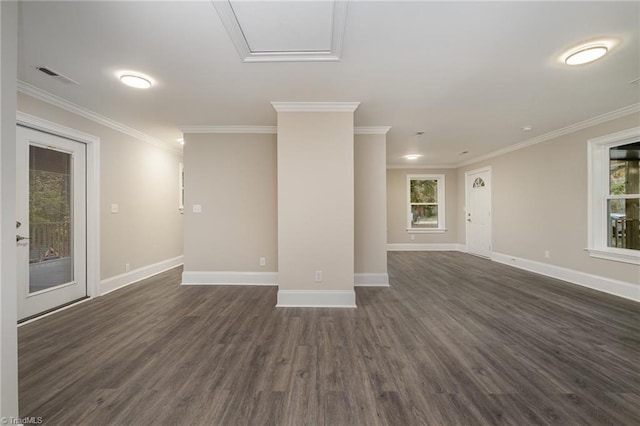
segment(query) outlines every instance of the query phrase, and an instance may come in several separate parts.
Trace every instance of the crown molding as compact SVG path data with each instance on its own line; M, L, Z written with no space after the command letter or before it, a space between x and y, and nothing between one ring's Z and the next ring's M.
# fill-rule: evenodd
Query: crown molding
M244 134L277 134L277 126L242 125L189 125L185 126L180 126L179 129L183 134ZM391 128L390 126L363 126L361 127L354 127L354 134L359 135L370 135L375 134L386 135Z
M220 133L218 134L277 134L277 126L239 125L193 125L189 126L180 126L179 129L182 133L187 134L189 133L194 134Z
M631 114L640 112L640 103L636 103L586 120L581 122L576 123L536 137L495 151L488 154L471 159L457 164L455 167L460 167L472 164L509 153L515 151L553 139L587 128L609 121L626 116Z
M390 126L361 126L359 127L354 127L354 134L360 135L375 134L381 134L386 135L392 127Z
M218 14L231 40L243 61L244 62L306 62L329 61L339 61L340 59L345 31L348 6L348 0L337 0L333 2L332 41L330 50L318 51L305 51L293 52L283 51L253 52L248 43L231 4L228 0L212 0L212 3Z
M85 108L44 90L43 90L23 81L18 80L17 85L17 90L22 93L35 98L43 102L47 103L88 119L92 121L128 135L159 148L177 153L182 154L182 150L171 146L151 136Z
M277 112L354 112L361 102L271 102L272 106L276 109Z
M460 166L453 164L415 164L411 165L399 164L388 164L385 169L407 169L405 170L414 169L455 169Z

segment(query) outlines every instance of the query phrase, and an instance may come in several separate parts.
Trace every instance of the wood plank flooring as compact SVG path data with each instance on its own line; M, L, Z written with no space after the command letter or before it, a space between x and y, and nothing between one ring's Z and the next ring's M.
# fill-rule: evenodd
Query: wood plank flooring
M358 309L275 308L276 287L180 286L179 268L19 328L20 416L42 416L46 425L548 425L638 425L640 421L640 317L639 304L463 254L451 252L391 252L388 259L392 288L356 288Z

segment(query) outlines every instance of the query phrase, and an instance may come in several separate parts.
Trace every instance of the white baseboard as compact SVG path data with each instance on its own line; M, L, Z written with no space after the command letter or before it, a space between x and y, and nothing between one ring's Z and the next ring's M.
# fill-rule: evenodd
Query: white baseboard
M575 270L521 258L504 254L493 252L491 259L493 261L550 277L593 289L635 301L640 301L640 286L630 283L590 274Z
M241 285L264 286L277 286L278 282L278 272L248 272L226 271L184 271L182 275L182 285Z
M354 273L354 285L357 287L389 287L389 277L387 273Z
M176 267L183 264L183 256L179 256L174 258L169 259L139 268L126 273L115 276L100 281L100 295L103 295L118 289L129 285Z
M278 286L278 272L248 272L226 271L184 271L182 275L182 285L231 285ZM389 287L389 282L388 273L356 273L354 276L354 286L374 286Z
M356 308L355 290L278 290L277 303L276 307L308 307L331 308Z
M466 252L466 246L462 244L452 243L388 243L387 246L387 251L455 251Z

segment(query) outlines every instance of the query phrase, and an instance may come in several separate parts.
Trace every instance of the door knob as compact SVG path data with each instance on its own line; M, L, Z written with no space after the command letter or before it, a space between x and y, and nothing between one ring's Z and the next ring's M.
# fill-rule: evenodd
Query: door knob
M467 221L470 222L471 222L471 218L468 218Z
M20 235L16 235L16 241L19 242L23 240L28 240L29 238L30 237L25 237Z

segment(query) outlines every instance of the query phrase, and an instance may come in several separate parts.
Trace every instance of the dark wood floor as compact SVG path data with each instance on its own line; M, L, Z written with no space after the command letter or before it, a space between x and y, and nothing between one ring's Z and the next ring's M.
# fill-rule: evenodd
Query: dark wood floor
M46 425L182 425L232 425L255 424L290 425L419 425L533 424L582 425L638 425L640 421L640 312L636 303L459 253L431 252L393 252L388 255L392 288L357 288L358 310L276 308L276 287L179 287L180 268L19 328L20 416L42 416Z

